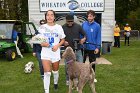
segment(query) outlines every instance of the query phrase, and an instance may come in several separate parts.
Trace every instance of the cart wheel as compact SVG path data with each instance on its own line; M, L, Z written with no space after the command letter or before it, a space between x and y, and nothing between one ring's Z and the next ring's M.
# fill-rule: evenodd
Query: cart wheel
M16 54L15 50L11 49L10 49L8 50L7 50L6 54L6 58L10 61L11 61L15 60L16 56Z

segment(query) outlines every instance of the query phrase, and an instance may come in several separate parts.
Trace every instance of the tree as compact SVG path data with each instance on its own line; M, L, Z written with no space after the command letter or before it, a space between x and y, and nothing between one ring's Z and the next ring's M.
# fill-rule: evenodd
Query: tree
M115 3L115 14L116 12L115 17L116 20L119 24L124 25L126 23L128 23L133 27L131 28L138 29L138 26L137 26L139 23L138 19L139 20L140 19L139 16L140 13L137 11L140 11L139 9L140 7L140 0L116 0Z
M1 14L0 19L4 19L3 20L5 19L20 20L28 21L28 0L0 0L0 16Z
M129 15L128 16L128 20L127 20L133 28L134 29L140 30L140 8L139 8L135 11L131 11Z
M130 7L130 1L128 0L116 0L115 2L115 6L116 16L115 14L116 19L119 23L123 23L123 19L125 19L129 13L130 9L129 5Z
M20 0L22 1L21 4L21 15L22 13L21 18L21 19L25 21L29 21L28 12L28 0Z

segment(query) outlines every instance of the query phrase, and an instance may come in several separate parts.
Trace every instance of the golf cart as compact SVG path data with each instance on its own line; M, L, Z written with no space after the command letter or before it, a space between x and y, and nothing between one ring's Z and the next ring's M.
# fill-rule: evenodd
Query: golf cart
M35 27L35 25L31 22L24 22L20 20L0 20L0 55L5 55L6 59L8 59L10 61L15 60L16 56L17 58L18 51L22 52L30 52L31 48L31 45L26 42L34 35L37 30ZM15 44L12 37L13 37L13 31L16 30L17 34L17 38L19 38L15 41L17 41L17 44ZM18 50L17 49L18 46Z

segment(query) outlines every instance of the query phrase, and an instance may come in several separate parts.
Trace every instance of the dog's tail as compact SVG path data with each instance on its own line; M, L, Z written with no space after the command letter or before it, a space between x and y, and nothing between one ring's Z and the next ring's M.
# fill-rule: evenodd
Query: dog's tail
M90 67L92 68L92 64L93 65L98 63L95 61L90 63Z
M92 69L92 65L94 65L98 63L95 61L91 63L90 64L90 70L91 74L94 70Z

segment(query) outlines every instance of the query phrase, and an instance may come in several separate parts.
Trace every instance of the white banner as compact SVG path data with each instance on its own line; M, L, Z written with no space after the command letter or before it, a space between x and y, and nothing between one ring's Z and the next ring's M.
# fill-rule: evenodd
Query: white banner
M40 10L41 12L46 11L52 9L52 10L61 12L66 11L83 11L92 10L102 12L104 11L105 3L105 1L103 0L40 0Z

